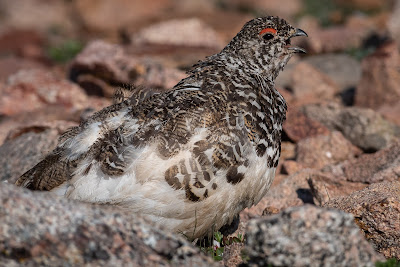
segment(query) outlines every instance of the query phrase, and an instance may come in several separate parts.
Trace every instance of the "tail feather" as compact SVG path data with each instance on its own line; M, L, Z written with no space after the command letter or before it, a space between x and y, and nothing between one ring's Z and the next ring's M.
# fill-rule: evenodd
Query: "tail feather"
M23 174L15 183L18 186L24 187L32 190L49 191L57 187L63 183L70 179L71 173L71 163L61 160L61 156L58 154L50 154L43 160L31 169Z

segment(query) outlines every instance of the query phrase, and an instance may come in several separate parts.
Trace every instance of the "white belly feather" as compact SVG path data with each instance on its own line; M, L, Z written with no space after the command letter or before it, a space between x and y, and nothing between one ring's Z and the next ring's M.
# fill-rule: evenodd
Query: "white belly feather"
M207 129L199 129L187 144L187 149L183 150L173 157L165 159L159 155L156 144L152 144L139 149L127 148L132 150L133 161L124 174L119 176L108 176L103 173L98 162L93 159L85 159L69 181L52 190L53 192L71 199L94 203L112 204L131 211L146 215L153 220L161 223L166 227L176 232L182 232L189 236L197 237L208 232L213 228L217 229L230 222L236 214L245 208L258 203L268 190L275 175L275 168L270 168L266 165L268 154L273 154L274 150L268 150L263 157L258 157L253 147L248 156L250 164L242 181L237 184L228 183L226 177L227 170L219 170L209 183L218 183L218 188L209 197L197 202L187 200L184 190L176 190L165 181L165 173L168 168L191 156L191 147L194 143L208 135ZM86 168L91 162L92 166L88 172L84 174Z

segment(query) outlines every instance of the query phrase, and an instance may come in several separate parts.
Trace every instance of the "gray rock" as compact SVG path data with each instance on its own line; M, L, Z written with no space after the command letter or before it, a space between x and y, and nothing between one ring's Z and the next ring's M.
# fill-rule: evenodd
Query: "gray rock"
M324 207L335 208L354 214L355 221L367 238L374 246L378 251L388 258L395 257L400 260L400 181L394 181L390 182L386 181L381 183L375 183L364 189L353 193L351 195L337 198L325 203Z
M184 239L164 232L137 215L119 210L109 206L91 205L58 197L52 194L34 192L4 183L0 183L0 266L16 266L22 263L26 266L164 266L215 266L214 262L203 254Z
M338 84L341 89L344 90L352 87L356 87L361 77L361 64L356 60L352 57L346 54L324 54L322 55L316 55L308 57L304 60L306 62L313 66L327 75Z
M246 251L249 258L246 266L282 266L375 266L374 262L381 258L374 250L371 245L367 242L354 222L354 217L350 214L335 210L320 208L311 205L289 208L278 214L264 218L250 221L248 225L246 239Z
M339 127L337 119L343 107L335 103L331 103L327 105L321 104L312 104L305 106L304 105L301 109L306 116L319 122L326 126L326 127L332 131L334 130L338 130Z
M225 267L235 267L242 263L243 262L242 251L244 244L242 243L232 243L234 244L226 245L224 248L223 258Z
M394 141L400 138L400 127L386 120L379 114L371 109L355 107L342 107L332 104L327 106L319 105L310 105L303 107L303 112L310 118L319 121L331 130L336 130L341 131L344 136L355 145L367 152L373 152L389 146Z
M70 127L76 125L75 123L64 121L53 121L55 122L43 123L35 123L17 128L9 132L8 136L4 144L0 146L0 181L7 181L13 184L23 173L27 171L40 161L44 155L48 153L55 148L58 142L58 138L60 134Z

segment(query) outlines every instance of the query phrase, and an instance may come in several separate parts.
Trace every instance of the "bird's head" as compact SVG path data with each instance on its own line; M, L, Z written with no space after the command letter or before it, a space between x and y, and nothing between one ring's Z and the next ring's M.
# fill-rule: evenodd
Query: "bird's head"
M282 70L292 55L296 53L305 53L306 51L302 48L291 45L291 38L298 36L308 36L305 32L290 25L285 20L278 17L270 16L253 19L246 23L241 30L224 49L223 52L229 53L233 57L237 57L247 62L246 66L252 66L250 71L273 73L272 74L276 77L281 69Z

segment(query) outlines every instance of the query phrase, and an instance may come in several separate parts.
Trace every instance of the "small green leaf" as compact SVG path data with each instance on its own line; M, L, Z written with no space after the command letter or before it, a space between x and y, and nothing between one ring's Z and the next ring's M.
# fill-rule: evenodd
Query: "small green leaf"
M214 259L216 261L221 261L222 260L222 256L215 256Z
M223 239L223 236L221 232L218 231L214 233L215 240L221 244Z

